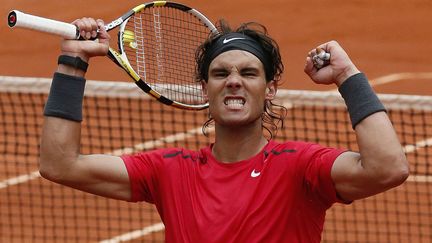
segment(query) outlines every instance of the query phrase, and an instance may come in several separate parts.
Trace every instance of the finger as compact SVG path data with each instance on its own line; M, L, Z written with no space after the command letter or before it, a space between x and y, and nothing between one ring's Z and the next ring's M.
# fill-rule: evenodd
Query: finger
M314 50L313 48L310 52L309 50L308 56L311 58L313 58L316 54L317 56L317 52L315 47Z
M305 67L304 68L304 72L310 76L317 72L317 70L314 66L314 64L311 57L308 56L306 59Z
M97 19L96 21L97 27L99 31L99 32L103 33L105 32L106 34L106 30L104 26L105 26L104 21L101 19Z
M97 34L98 28L97 21L92 18L86 18L86 25L89 26L88 32L86 37L88 38L86 39L96 38L98 33Z
M318 70L330 64L330 60L331 56L330 53L326 52L322 47L316 47L314 53L316 54L312 56L312 61L316 69Z
M100 19L99 19L96 21L98 26L98 33L97 37L99 41L99 42L104 43L108 43L110 39L110 36L108 32L106 31L104 21Z
M93 37L94 39L97 35L97 30L98 26L95 20L91 18L82 18L75 21L74 22L74 23L79 29L81 37L85 39L90 39Z
M105 25L103 20L100 19L96 20L96 21L98 32L98 38L103 39L109 39L109 35L105 28Z
M315 55L312 60L313 60L314 67L317 69L321 69L324 65L324 60L321 59L321 57L320 59L318 55Z
M317 53L316 55L322 60L330 60L330 53L327 52L323 49L319 47L316 48L316 53Z

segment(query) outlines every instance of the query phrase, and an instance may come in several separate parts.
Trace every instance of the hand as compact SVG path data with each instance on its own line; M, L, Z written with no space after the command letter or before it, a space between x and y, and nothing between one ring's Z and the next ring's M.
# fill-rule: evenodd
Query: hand
M85 61L88 62L89 58L95 56L103 56L108 53L110 37L106 31L104 27L104 23L101 19L96 20L92 18L82 18L76 20L71 23L75 25L79 28L81 37L87 40L63 40L61 44L61 48L62 54L73 56L78 56ZM96 38L97 36L97 40L89 40L87 39Z
M316 48L310 51L306 59L306 64L304 70L307 75L317 84L335 84L339 87L343 82L351 76L360 72L352 62L347 54L339 44L335 41L331 41L320 45L321 46L316 47L322 49L328 53L330 53L330 63L322 68L318 70L314 65L312 59L313 56L316 55Z

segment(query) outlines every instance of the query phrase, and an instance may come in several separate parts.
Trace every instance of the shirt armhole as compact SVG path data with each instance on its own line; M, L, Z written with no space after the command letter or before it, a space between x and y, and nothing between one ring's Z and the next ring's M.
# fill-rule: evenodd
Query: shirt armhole
M334 193L335 197L335 202L345 204L350 204L354 201L350 200L346 200L342 198L339 194L336 189L336 186L331 176L332 166L333 168L334 163L338 157L342 154L346 152L348 152L348 150L338 150L338 152L334 157L333 161L330 163L328 163L330 167L327 169L326 170L330 179L331 180Z
M135 202L139 201L136 191L137 191L137 184L136 180L133 179L134 175L133 170L131 167L132 160L130 155L122 155L121 158L122 159L127 170L128 175L129 179L131 194L131 198L127 201L131 202Z

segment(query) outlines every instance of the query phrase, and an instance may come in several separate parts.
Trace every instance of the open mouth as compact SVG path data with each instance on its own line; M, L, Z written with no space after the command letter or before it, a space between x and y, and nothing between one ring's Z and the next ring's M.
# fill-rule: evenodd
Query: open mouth
M232 108L234 109L243 107L245 103L245 100L242 98L227 98L224 100L224 104L230 108Z

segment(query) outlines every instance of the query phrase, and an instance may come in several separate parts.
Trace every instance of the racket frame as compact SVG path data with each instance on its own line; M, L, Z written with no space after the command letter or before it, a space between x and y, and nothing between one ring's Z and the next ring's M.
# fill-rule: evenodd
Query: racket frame
M208 108L208 102L201 104L187 104L169 99L154 89L142 79L138 73L134 70L127 57L123 45L123 36L127 24L130 18L146 8L155 7L171 7L191 14L200 20L209 30L209 34L217 34L218 30L208 18L198 11L185 5L178 3L169 1L155 1L147 3L141 4L133 8L118 18L105 25L105 30L109 31L119 26L118 35L118 51L110 47L107 56L116 64L120 67L134 80L135 84L148 94L163 104L173 106L177 108L193 110L200 110ZM75 25L58 21L27 14L17 10L12 10L8 16L8 24L10 28L17 27L31 29L60 36L66 39L82 39L80 35L79 30Z

